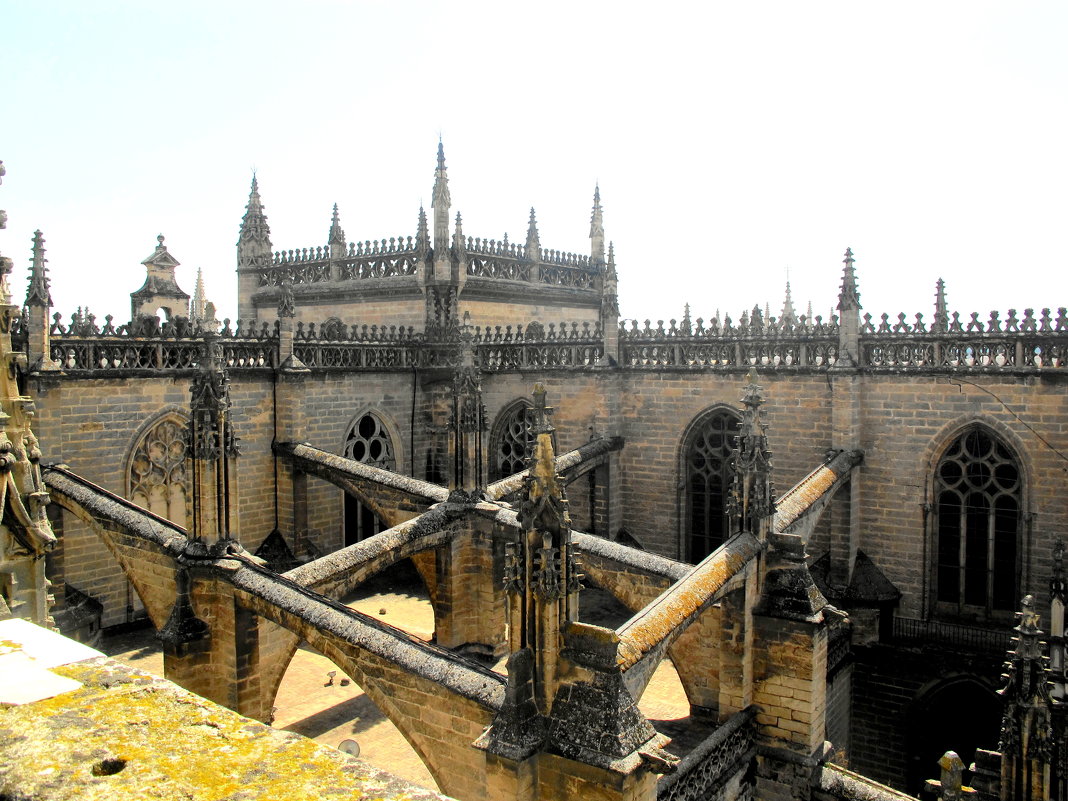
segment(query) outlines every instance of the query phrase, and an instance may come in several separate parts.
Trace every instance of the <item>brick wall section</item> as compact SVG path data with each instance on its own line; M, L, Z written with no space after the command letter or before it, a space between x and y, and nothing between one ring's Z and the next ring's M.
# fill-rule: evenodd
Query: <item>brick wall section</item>
M688 426L702 411L719 404L738 408L745 377L736 373L633 371L624 376L621 432L627 444L620 457L623 488L624 527L648 549L680 559L680 465L682 441ZM773 454L775 486L779 495L806 475L821 459L830 444L831 411L829 387L825 376L758 374L757 380L764 388L766 403L762 408L768 427L768 438Z
M960 654L933 647L917 649L873 645L854 649L856 660L852 676L852 727L848 761L850 769L898 789L905 789L905 778L912 767L907 762L910 728L917 725L915 704L923 693L946 679L968 675L983 677L989 682L996 682L1002 668L1003 657L996 654ZM946 743L946 750L958 750L968 763L972 756L964 754L960 743ZM938 767L933 764L926 769L933 777ZM985 747L996 748L996 742Z
M1028 425L1062 453L1068 452L1068 401L1063 380L1000 376L973 376L959 386L948 377L924 376L867 376L863 385L861 446L867 455L860 472L865 490L860 523L863 531L860 547L904 594L899 613L915 618L922 615L924 585L929 581L931 542L925 527L924 505L930 502L931 472L939 456L962 426L974 421L988 424L1021 458L1026 485L1025 512L1034 513L1030 525L1030 553L1025 550L1020 592L1035 592L1045 604L1045 593L1039 590L1048 582L1054 540L1068 528L1068 511L1063 502L1065 460L1040 441ZM1025 521L1025 541L1029 538Z

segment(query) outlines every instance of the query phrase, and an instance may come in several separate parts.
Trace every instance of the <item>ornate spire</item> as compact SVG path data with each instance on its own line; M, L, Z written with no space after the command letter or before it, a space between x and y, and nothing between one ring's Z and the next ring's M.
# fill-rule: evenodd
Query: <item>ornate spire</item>
M1007 666L1006 685L1000 692L1005 702L999 750L1002 754L1002 775L1026 777L1024 786L1033 786L1032 794L1027 798L1046 798L1039 789L1048 781L1052 749L1051 701L1049 692L1048 675L1044 665L1041 632L1038 627L1039 620L1033 596L1029 595L1023 599L1019 625L1014 629L1017 634L1015 651L1010 654Z
M791 285L789 280L787 280L785 298L780 318L780 323L794 325L797 323L797 316L793 305L792 298Z
M734 474L728 502L728 508L732 523L732 534L743 531L759 534L761 521L770 516L774 510L774 490L772 480L771 452L766 437L766 424L762 422L761 407L764 402L762 387L756 384L754 375L749 373L741 401L743 405L742 419L731 461Z
M429 252L430 246L427 217L422 204L419 210L416 239L416 250L420 258L425 258Z
M855 311L861 308L854 267L854 260L851 248L847 248L843 262L845 266L843 272L843 280L837 307L841 311L850 310Z
M459 331L460 339L460 365L453 375L453 407L450 422L450 454L452 465L449 480L450 490L462 492L467 499L480 499L485 477L485 455L483 439L487 429L485 408L482 398L481 372L475 363L474 340L473 328L470 323L470 313L465 311Z
M332 220L329 233L328 244L345 246L346 242L345 233L340 224L338 207L336 203L333 205Z
M197 322L201 321L205 319L205 308L206 300L205 289L202 272L202 269L198 267L195 287L191 304L191 312L190 316L192 321Z
M437 155L437 166L435 172L435 180L432 195L432 207L434 211L435 226L433 246L436 258L442 259L447 250L449 234L448 230L450 213L451 198L448 186L448 180L442 141L439 139Z
M463 254L466 250L466 244L462 228L462 220L460 212L456 212L453 238L453 248L458 255Z
M43 233L38 229L34 233L32 249L32 263L28 289L25 302L27 306L49 307L53 305L50 293L50 284L47 274Z
M949 318L946 299L945 286L943 279L939 278L936 284L935 307L934 326L935 330L944 332L948 331L949 323Z
M590 237L591 241L591 259L594 263L603 262L605 257L605 234L603 224L603 212L600 201L599 184L595 185L594 202L591 217Z
M268 250L271 246L270 237L270 231L259 193L257 177L254 172L251 186L248 204L241 225L238 245L249 243L266 243Z
M222 369L217 334L206 332L199 366L191 385L189 440L193 471L193 536L210 544L236 538L237 533L231 526L231 499L236 497L236 458L239 452L231 418L231 404L228 374Z
M534 207L531 207L529 216L527 236L525 245L527 258L533 261L539 261L541 257L540 239L537 227L535 211Z
M612 323L613 327L618 325L619 308L618 303L618 280L615 262L614 243L609 242L608 257L605 267L605 271L602 289L602 321L606 317L617 319Z

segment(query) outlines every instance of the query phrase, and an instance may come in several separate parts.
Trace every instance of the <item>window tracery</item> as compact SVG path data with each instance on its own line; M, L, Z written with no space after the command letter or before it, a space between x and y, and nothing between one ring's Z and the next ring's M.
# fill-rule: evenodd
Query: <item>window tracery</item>
M491 480L498 480L524 470L531 455L536 437L533 432L532 408L525 402L521 401L514 404L503 412L497 421L493 438L492 473Z
M389 431L382 420L372 412L368 411L356 418L347 431L342 453L346 458L387 470L396 470L395 447ZM348 546L378 533L386 527L373 510L346 492L344 499L344 544Z
M392 438L380 419L371 412L367 412L352 423L346 435L343 454L347 458L384 469L396 470L395 453Z
M682 551L688 561L697 563L727 540L729 532L729 519L727 504L732 478L730 459L739 427L739 416L732 410L724 408L708 413L693 426L686 439L683 451L683 490L684 524Z
M187 450L187 422L176 415L169 415L152 426L140 439L132 452L129 462L128 478L129 496L132 501L154 513L184 527L188 526L187 509L189 490L186 466Z
M980 617L995 612L1014 612L1018 602L1018 572L1022 516L1022 473L1012 452L988 430L976 426L957 437L940 459L935 474L935 518L936 598L939 611Z

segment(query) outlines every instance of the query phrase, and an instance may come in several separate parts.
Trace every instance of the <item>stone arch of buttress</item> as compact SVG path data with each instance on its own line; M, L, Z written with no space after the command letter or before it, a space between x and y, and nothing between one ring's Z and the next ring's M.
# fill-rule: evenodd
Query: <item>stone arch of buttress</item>
M420 738L418 730L418 715L407 714L399 705L406 702L399 694L411 690L414 697L419 696L419 689L411 689L423 683L422 692L442 692L442 688L430 680L408 673L403 685L391 686L387 677L392 664L353 643L343 642L313 626L300 626L300 620L257 596L246 595L239 602L241 606L292 639L287 665L301 642L305 642L327 658L360 687L378 710L396 726L427 768L442 791L448 793L455 785L450 765L455 765L457 760L452 752L467 752L480 729L491 724L493 713L472 701L467 703L468 713L463 717L471 723L472 732L469 736L454 731L454 742L445 744L433 738ZM281 682L281 674L271 693L276 693Z

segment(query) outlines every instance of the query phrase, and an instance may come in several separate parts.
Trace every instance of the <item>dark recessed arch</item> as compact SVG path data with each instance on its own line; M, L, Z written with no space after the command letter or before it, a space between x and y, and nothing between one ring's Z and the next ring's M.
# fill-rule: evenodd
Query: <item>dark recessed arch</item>
M683 436L679 456L680 492L679 515L681 527L679 553L684 560L696 563L720 546L729 536L729 520L727 514L727 500L732 478L730 460L741 418L737 410L727 405L716 405L698 414L691 422Z
M1022 565L1024 560L1024 520L1025 474L1018 454L990 427L976 422L956 431L941 449L931 475L932 601L936 615L981 621L997 617L1009 620L1019 604Z
M535 438L532 428L531 403L525 399L517 399L504 408L497 416L491 432L490 443L490 481L496 481L521 471L526 467L532 451Z
M358 462L393 471L398 470L397 447L393 427L385 416L372 409L364 409L351 419L347 427L341 450L341 455ZM350 494L344 493L344 545L347 546L374 535L388 527L369 507Z

